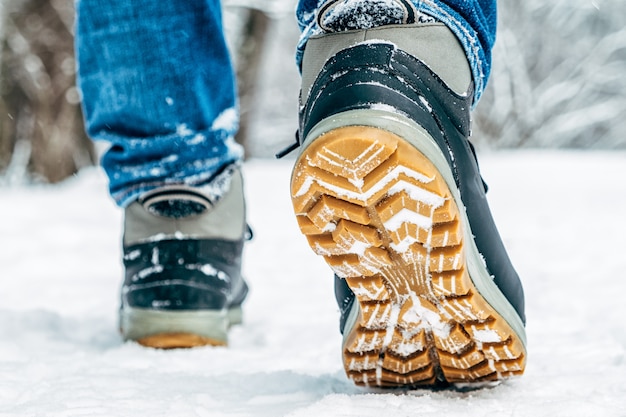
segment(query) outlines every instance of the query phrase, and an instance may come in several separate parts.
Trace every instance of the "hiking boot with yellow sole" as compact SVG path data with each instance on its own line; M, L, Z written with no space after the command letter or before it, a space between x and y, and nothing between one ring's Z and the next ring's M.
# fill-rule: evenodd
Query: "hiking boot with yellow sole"
M242 253L247 231L242 178L238 167L228 167L219 179L229 186L219 200L213 201L202 189L176 185L160 188L147 193L125 209L124 240L124 254L125 278L121 291L120 330L124 338L148 347L159 348L188 348L207 345L220 346L227 344L229 327L242 321L241 306L249 290L241 274Z
M392 26L323 35L309 39L304 57L299 153L291 178L291 197L299 226L315 253L322 256L335 273L337 299L341 312L342 350L344 366L348 377L361 386L406 387L498 380L523 373L526 359L526 345L523 291L491 216L469 135L472 82L464 52L453 34L441 23Z

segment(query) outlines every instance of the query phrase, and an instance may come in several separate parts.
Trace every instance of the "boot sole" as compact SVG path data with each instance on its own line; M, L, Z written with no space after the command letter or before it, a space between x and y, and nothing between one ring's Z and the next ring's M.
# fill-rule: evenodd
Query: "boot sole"
M229 327L242 322L242 314L240 306L226 311L165 311L125 307L120 312L120 331L124 339L134 341L143 346L162 349L189 348L204 346L224 346L228 344L227 334Z
M293 172L291 185L292 199L299 226L315 253L322 256L340 278L344 278L356 297L344 329L343 360L346 373L357 385L390 387L498 380L524 372L526 353L523 323L490 279L474 243L451 172L444 159L439 154L439 169L423 154L441 153L426 132L406 121L374 111L365 114L356 112L342 120L335 119L313 129L306 140ZM348 125L356 121L391 128L386 130L371 126ZM425 147L423 153L415 147L416 136ZM413 137L411 144L402 137ZM490 303L482 295L489 295Z

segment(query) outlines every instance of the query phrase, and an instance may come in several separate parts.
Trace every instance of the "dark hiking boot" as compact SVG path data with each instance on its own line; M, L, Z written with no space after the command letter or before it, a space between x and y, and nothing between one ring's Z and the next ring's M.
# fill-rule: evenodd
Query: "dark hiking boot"
M342 313L343 357L346 374L358 384L384 387L426 385L497 380L524 372L526 347L523 289L507 255L487 205L484 187L470 142L470 110L473 96L471 72L463 49L451 30L439 23L417 23L325 34L309 39L304 55L299 138L300 152L292 174L291 193L297 221L313 250L324 258L336 275L336 295Z
M125 209L124 248L125 280L123 285L120 315L120 326L123 337L146 346L161 348L191 347L205 345L225 345L230 325L242 323L241 305L247 295L247 286L241 275L241 255L247 232L242 179L239 169L230 168L219 179L228 190L218 202L212 201L202 189L180 186L165 187L149 192Z

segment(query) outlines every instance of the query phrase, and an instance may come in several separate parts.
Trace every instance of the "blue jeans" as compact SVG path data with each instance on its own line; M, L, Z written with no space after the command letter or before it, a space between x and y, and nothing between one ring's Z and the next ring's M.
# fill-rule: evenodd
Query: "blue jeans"
M233 139L238 127L238 115L235 80L223 34L220 0L174 0L157 2L153 0L77 0L76 48L78 63L78 84L82 94L87 133L94 139L112 143L100 162L109 178L111 195L120 206L128 205L144 192L167 184L206 185L228 165L239 163L243 155L241 147ZM491 63L490 52L495 38L496 0L411 0L419 10L445 23L458 37L464 47L473 72L476 91L475 102L479 99L488 78ZM296 55L298 66L308 37L321 32L314 19L319 0L301 0L296 11L302 34Z

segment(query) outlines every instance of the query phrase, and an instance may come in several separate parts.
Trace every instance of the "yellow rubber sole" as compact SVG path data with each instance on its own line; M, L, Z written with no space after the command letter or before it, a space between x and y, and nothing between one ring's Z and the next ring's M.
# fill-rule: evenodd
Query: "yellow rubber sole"
M241 306L235 306L226 311L214 310L166 311L142 308L127 307L120 310L120 331L124 339L136 342L143 346L162 349L191 348L203 346L228 346L228 331L231 326L243 323L243 316Z
M375 127L350 126L334 129L318 138L298 157L292 177L291 190L294 209L299 226L315 253L322 256L339 277L344 278L356 297L358 314L344 331L343 358L346 373L356 384L382 387L432 385L442 383L490 381L520 374L524 371L526 354L524 344L505 320L479 293L467 272L464 232L459 209L442 175L424 155L397 135Z
M135 341L142 346L161 349L191 348L205 346L225 346L228 344L224 341L205 337L192 333L162 333L141 338Z

